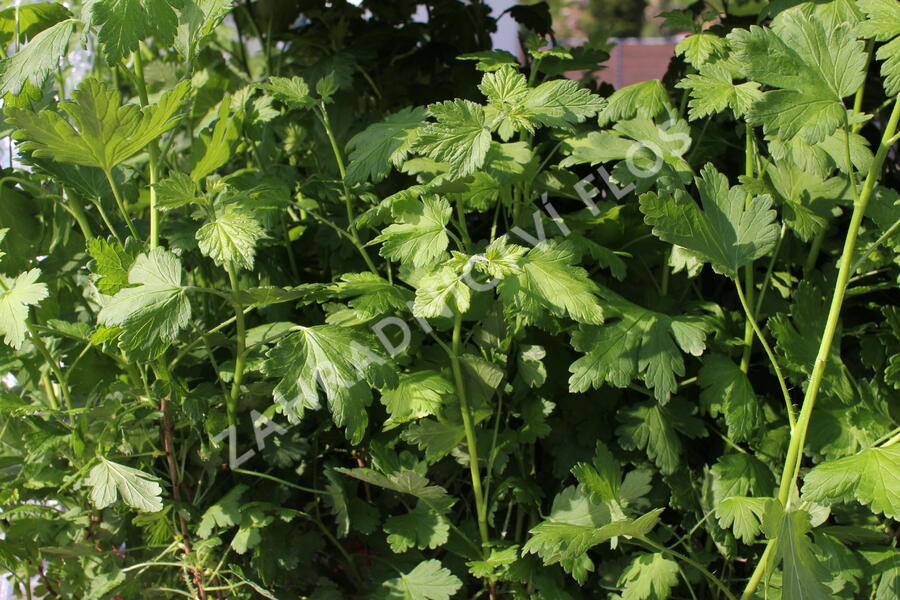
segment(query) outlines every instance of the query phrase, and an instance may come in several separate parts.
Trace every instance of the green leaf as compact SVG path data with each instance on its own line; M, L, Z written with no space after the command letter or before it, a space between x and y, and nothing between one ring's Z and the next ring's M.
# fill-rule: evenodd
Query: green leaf
M646 193L640 197L640 208L647 224L653 226L653 234L667 242L684 247L706 262L710 262L715 271L735 279L741 267L769 253L777 241L780 230L775 221L776 213L771 208L771 197L758 195L747 202L747 193L738 187L729 188L727 178L708 163L695 180L701 199L702 210L684 190L675 187L674 192Z
M505 50L498 50L487 50L463 54L457 57L458 60L467 60L476 61L476 69L480 71L489 72L495 71L507 66L518 67L519 63L517 58L511 53Z
M778 16L769 29L753 26L748 30L735 30L729 36L737 57L744 63L748 78L776 89L765 92L761 100L754 103L748 114L750 124L763 125L765 132L787 141L798 134L809 144L820 142L845 123L848 113L841 99L854 93L864 81L866 58L862 41L857 41L852 26L845 23L831 28L805 11L786 11Z
M693 415L694 407L679 398L674 398L664 406L652 400L629 405L619 410L616 418L621 424L615 429L621 445L628 449L645 450L648 456L659 468L664 475L674 474L682 462L683 448L681 436L692 438L704 437L706 433L703 422Z
M622 482L622 477L620 465L606 446L598 440L592 463L579 462L572 468L572 472L580 484L590 495L592 500L597 503L612 502L617 502L619 498L619 492Z
M151 475L139 470L116 463L100 457L98 464L92 468L85 480L86 485L92 488L90 495L91 501L98 510L104 508L114 503L120 494L125 503L141 512L157 512L162 510L161 493L161 488Z
M768 327L776 341L776 350L784 358L783 365L789 378L801 384L805 384L818 356L818 349L824 329L828 306L828 301L809 281L802 281L797 286L789 313L780 313L768 319ZM823 377L823 390L830 395L840 398L846 403L852 402L856 396L845 366L841 358L841 347L842 331L838 328L831 346Z
M139 42L151 37L164 46L170 46L174 40L178 24L178 17L174 9L182 3L175 0L97 0L91 6L93 24L99 26L98 39L103 45L104 54L109 64L113 65L126 58L139 47Z
M429 123L421 128L414 147L419 152L434 160L448 163L450 177L463 177L471 174L483 165L491 141L491 137L483 107L467 100L453 100L430 105L427 112L436 119L436 123Z
M776 564L781 563L783 572L782 581L782 597L786 599L821 600L830 600L833 596L823 582L828 581L828 572L816 557L814 548L807 534L810 530L809 513L803 510L785 511L779 501L768 502L763 521L763 530L769 540L773 541L771 553Z
M385 425L385 429L390 429L401 423L436 414L444 402L444 397L454 393L454 387L448 379L437 370L421 369L400 375L399 382L395 389L383 391L380 399L387 409L390 416Z
M426 266L434 263L441 257L449 244L446 226L450 219L452 210L448 202L442 198L434 196L424 196L421 202L404 203L395 218L400 221L387 227L372 243L382 243L381 256L411 264L416 267Z
M675 47L675 54L678 56L684 56L686 61L692 66L698 70L708 62L711 57L721 58L728 53L728 44L726 40L712 33L707 32L703 32L690 35L681 40Z
M95 283L102 294L113 295L123 288L129 287L128 272L140 252L140 244L132 238L127 239L124 246L118 241L112 238L105 240L98 238L88 239L88 252L95 262L92 270L100 276Z
M732 360L721 354L712 354L704 358L704 362L699 372L699 380L702 388L701 401L710 406L720 405L730 435L734 441L746 441L752 438L764 420L762 405L758 399L747 376Z
M341 282L335 284L337 298L352 298L348 303L361 317L371 318L397 310L406 310L409 302L413 299L413 295L407 288L395 285L377 275L370 272L348 273L341 276Z
M509 566L515 562L519 557L519 546L510 546L504 549L492 548L489 556L484 560L471 561L466 563L472 576L480 578L497 576L498 574L506 571Z
M740 453L721 455L711 469L712 477L712 490L715 503L732 496L751 496L758 497L771 495L774 489L775 483L774 475L768 466L753 455Z
M197 200L197 192L195 183L186 173L174 172L166 179L154 185L157 191L157 207L162 210L168 210L192 204Z
M182 283L181 263L176 256L161 248L156 248L148 253L139 255L129 270L128 282L134 286L119 290L100 311L98 318L101 325L123 327L120 344L123 348L131 350L143 349L152 357L156 357L172 342L176 340L179 333L188 323L191 315L191 306Z
M425 502L427 506L440 511L446 510L453 503L453 499L449 496L444 488L436 485L430 485L428 480L414 471L408 470L402 470L389 475L384 475L368 468L338 468L334 470L346 475L379 487L400 493L411 495Z
M10 57L0 60L0 98L8 93L18 94L27 82L38 88L42 86L48 74L58 68L60 59L65 55L72 32L77 21L73 19L66 19L42 31L33 37L29 43Z
M412 311L415 316L421 318L432 318L465 313L469 308L472 294L472 290L452 268L442 267L438 271L428 274L418 282L415 301Z
M667 401L677 388L676 376L685 375L683 352L696 356L703 354L708 326L701 318L687 315L674 317L637 306L605 288L601 288L600 293L608 319L602 327L582 326L573 334L572 345L574 349L585 354L570 366L569 390L574 393L584 392L591 387L599 388L605 383L625 388L639 375L661 403Z
M555 240L547 240L532 248L518 262L519 272L503 279L499 286L500 297L509 310L524 319L525 323L535 323L547 314L562 318L568 317L578 322L596 324L603 322L604 312L597 298L598 287L591 280L585 270L576 265L576 254L568 244Z
M16 350L20 349L25 339L27 329L26 324L28 316L28 306L36 306L49 295L46 284L36 282L41 273L40 269L35 268L20 274L14 279L0 275L3 286L0 290L0 333L4 333L4 342Z
M232 151L240 135L237 124L230 113L231 105L231 96L226 95L220 104L219 117L214 126L211 135L201 133L199 137L195 142L195 154L200 157L194 164L189 177L195 182L200 182L208 175L226 163L232 156Z
M386 520L383 528L392 551L396 553L403 553L411 548L426 549L435 549L446 543L449 537L450 526L446 518L423 505L419 504L411 511L403 515L393 516Z
M589 90L583 87L576 81L569 79L558 79L545 82L533 89L528 90L523 102L524 108L530 120L544 126L570 129L572 125L579 123L603 110L606 106L606 100L594 94Z
M619 579L619 585L623 587L622 600L667 600L673 587L678 584L680 568L677 563L660 553L651 554L641 553L632 560Z
M382 585L382 590L376 594L379 600L449 600L462 586L462 582L448 570L442 567L440 561L432 559L420 563L411 571L402 574L398 577L385 581Z
M38 113L16 108L8 109L9 120L18 128L14 136L22 141L20 148L34 151L35 156L108 170L145 148L149 143L176 125L181 117L176 114L190 89L189 82L182 82L161 97L158 103L142 110L132 103L120 107L121 94L96 79L86 79L73 94L74 101L62 101L58 107L68 115L71 123L56 112L47 109Z
M876 58L883 62L881 70L885 91L888 96L893 96L900 93L900 6L891 0L857 0L857 5L866 14L867 20L861 23L856 27L859 35L887 43L881 46L876 53Z
M759 89L760 84L753 81L744 82L740 84L734 84L731 72L724 66L717 64L710 64L702 67L699 73L690 74L677 83L675 87L690 91L689 116L691 120L697 120L730 108L736 118L743 117L753 104L762 98L762 93Z
M359 183L366 181L379 182L388 175L391 166L399 168L407 157L418 137L419 129L426 117L426 109L422 107L406 107L383 120L373 124L351 138L347 143L350 161L347 171L348 182Z
M348 439L357 444L363 438L368 422L367 408L372 402L371 387L394 387L397 382L396 374L371 335L352 329L334 325L320 325L311 327L299 327L297 331L280 339L277 345L269 351L262 368L267 375L281 378L273 391L277 409L295 423L302 418L306 409L318 409L320 405L319 388L323 391L335 423L345 428Z
M895 520L900 516L900 445L870 448L855 455L821 463L804 476L803 498L818 502L833 502L846 501L852 498L870 507L873 512Z
M498 279L521 272L520 262L522 258L528 251L526 247L508 243L507 236L502 236L489 243L483 254L475 257L473 263L476 270Z
M233 7L233 0L188 0L183 2L176 34L173 44L176 49L190 64L199 52L201 43L213 34L215 29L229 13Z
M721 527L725 529L732 529L734 535L746 544L752 543L760 532L761 524L768 503L773 500L769 498L756 498L740 496L730 496L719 503L716 507L716 516Z
M197 535L203 539L210 538L215 528L226 530L238 525L242 519L240 498L249 487L243 484L238 484L211 506L204 512L197 527Z
M458 447L465 438L465 430L461 423L443 422L430 419L422 419L411 425L400 435L404 441L417 447L425 452L425 460L431 463L438 461Z
M648 119L664 118L669 115L675 115L667 92L660 81L655 79L651 79L646 81L621 88L615 92L608 98L606 107L599 116L600 125L642 117Z
M304 79L297 76L291 78L279 77L270 77L267 83L260 86L275 98L289 107L293 109L307 109L316 105L319 102L311 96L308 85Z
M46 1L12 5L0 11L0 47L5 49L16 40L16 34L20 44L32 39L41 32L64 20L71 18L73 14L65 7L57 2Z
M228 205L222 210L218 211L214 219L205 223L197 230L196 237L200 251L220 266L227 267L231 265L252 271L255 257L257 242L266 236L265 231L251 213L233 205Z
M592 502L587 493L576 487L570 487L565 489L555 497L550 514L546 519L530 530L531 536L523 547L523 554L538 554L546 565L561 562L565 568L574 564L574 561L584 556L589 549L619 536L640 537L646 536L655 526L663 509L656 509L634 520L624 519L613 521L609 507L605 504Z

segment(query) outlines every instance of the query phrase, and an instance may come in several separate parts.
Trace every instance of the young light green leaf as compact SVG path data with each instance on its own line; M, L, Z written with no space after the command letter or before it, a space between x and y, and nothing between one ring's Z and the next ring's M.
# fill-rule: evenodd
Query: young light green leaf
M594 457L591 463L579 462L572 468L572 472L580 484L590 495L592 500L597 503L619 502L619 490L622 483L622 476L619 463L613 456L605 444L598 440Z
M274 399L279 411L286 415L291 422L299 422L306 409L319 409L319 387L323 391L335 423L346 430L347 437L354 443L360 443L368 423L367 408L372 402L371 387L394 387L398 381L395 372L371 335L348 328L334 325L320 325L311 327L300 327L298 331L280 339L277 345L269 351L262 368L267 375L281 378L274 390Z
M22 140L21 149L34 151L35 156L108 170L146 147L148 143L175 126L181 118L177 113L190 88L189 82L182 82L161 97L158 103L142 110L132 103L120 107L121 94L96 79L86 79L73 94L74 101L62 101L59 106L68 115L71 123L55 111L45 110L39 113L17 108L8 108L9 120L17 127L16 138Z
M124 246L118 241L112 238L105 240L98 238L94 238L88 241L88 252L94 261L93 271L100 276L96 282L98 290L104 295L113 295L123 288L129 287L128 274L130 268L141 249L140 244L132 238L128 238Z
M36 282L41 274L40 269L35 268L20 274L14 279L0 275L0 280L3 284L0 290L0 333L4 333L4 342L16 350L20 349L25 339L27 329L26 324L28 316L28 306L36 306L49 295L46 284Z
M450 526L446 518L420 503L411 511L403 515L393 516L387 519L384 524L384 531L387 535L387 541L394 553L403 553L411 548L426 549L435 549L446 543L449 537Z
M677 56L684 56L687 62L696 69L699 69L709 62L710 57L720 57L727 54L728 44L726 40L710 32L700 32L686 37L679 42L674 49Z
M597 324L603 322L604 312L597 298L598 287L589 278L587 272L576 264L576 254L568 244L555 240L546 240L528 251L518 262L519 272L503 279L499 286L500 297L506 306L530 323L536 322L548 313L559 318L567 317L582 323Z
M686 374L682 352L697 356L703 354L708 326L701 318L692 316L675 317L646 309L630 302L605 288L599 290L609 322L599 327L583 326L573 334L572 345L578 351L587 353L570 366L569 390L575 393L583 392L591 387L598 388L605 383L624 388L640 375L659 401L666 402L677 388L676 377Z
M0 60L0 98L8 93L18 94L27 81L34 86L39 88L49 73L57 69L61 57L65 55L72 32L76 23L76 19L66 19L42 31L33 37L29 43L12 56Z
M672 475L682 462L683 447L681 437L695 438L704 437L706 432L703 422L693 415L694 407L677 397L664 406L653 400L630 405L620 410L616 419L621 423L615 431L623 448L645 450L648 456L659 468L664 475Z
M414 148L434 160L448 163L450 177L463 177L471 174L483 165L491 140L490 132L483 107L468 100L453 100L430 105L427 112L435 118L436 122L427 124L420 129Z
M230 112L230 102L231 96L226 95L220 103L219 117L214 126L211 134L201 133L199 137L195 142L195 154L200 159L194 158L194 164L189 177L195 182L199 183L207 176L226 163L232 155L233 147L240 135L236 122Z
M352 183L367 181L378 182L385 178L390 171L391 166L398 168L407 157L418 137L419 129L426 117L426 109L422 107L406 107L383 120L375 123L353 136L347 143L350 161L347 171L348 180Z
M699 373L699 380L702 388L701 400L709 406L720 406L730 435L734 441L745 441L750 439L763 421L762 407L746 374L729 358L720 354L711 354L705 358Z
M381 256L397 260L418 267L429 265L437 261L442 255L449 244L449 238L445 228L450 219L452 210L448 202L442 198L431 196L424 196L421 202L404 203L402 211L395 217L400 221L385 228L372 243L382 243Z
M570 129L572 125L579 123L603 110L606 106L606 100L594 94L588 89L583 87L576 81L569 79L559 79L544 82L535 88L529 90L523 101L523 107L531 121L544 126Z
M98 38L103 45L104 53L109 64L114 65L138 49L139 42L153 36L161 44L165 46L171 45L174 39L178 22L178 17L174 9L182 4L176 0L97 0L91 6L91 16L93 23L99 27Z
M196 237L200 251L212 259L217 265L225 267L232 265L249 270L253 268L257 243L266 235L265 231L251 213L233 205L227 205L224 209L220 210L214 219L203 224L196 233Z
M293 109L307 109L317 105L317 100L311 96L308 85L304 79L297 76L291 78L279 77L270 77L267 83L260 86L278 100Z
M672 588L678 583L680 569L679 564L660 553L651 554L642 553L632 560L619 579L619 585L623 587L622 600L668 600Z
M418 283L415 301L412 311L415 316L421 318L432 318L465 313L469 308L471 300L472 290L452 268L443 267L438 270L423 277Z
M390 417L385 424L385 429L392 428L398 424L432 415L436 413L444 402L444 397L454 393L454 388L450 381L441 373L437 370L423 369L400 375L398 386L391 390L384 390L381 395L381 401L386 407Z
M829 27L807 11L784 11L773 23L771 28L752 27L748 30L735 30L728 36L738 57L744 64L749 78L765 85L778 88L764 93L762 99L754 103L748 113L749 123L763 125L765 132L787 141L798 134L809 144L818 143L845 123L848 113L841 99L856 92L865 77L866 56L861 41L857 41L852 25L846 24Z
M804 476L803 498L818 502L835 502L846 501L852 498L870 507L873 512L896 520L900 515L900 445L896 444L888 447L869 448L857 454L819 464Z
M340 298L351 298L348 303L362 318L372 318L396 310L406 310L408 302L413 299L413 295L407 288L393 284L379 276L370 272L348 273L341 276L341 282L335 284L336 296Z
M191 204L197 200L197 191L195 182L187 174L176 172L171 174L168 178L155 184L158 200L157 207L162 210L167 210L177 208Z
M640 198L640 208L647 224L653 226L653 234L667 242L684 247L706 262L710 262L716 271L735 279L739 268L770 252L778 239L780 229L775 222L776 214L771 208L772 202L770 196L755 196L748 204L746 192L738 187L729 188L726 176L718 172L711 164L707 164L695 180L700 195L702 210L683 189L673 186L675 192L645 193Z
M425 452L425 459L430 463L436 462L456 449L463 441L465 437L465 430L461 423L455 422L437 421L433 419L422 419L404 429L401 436L404 441L417 447Z
M98 464L92 468L85 480L86 485L92 488L90 498L94 506L98 509L104 508L114 503L120 494L125 503L141 512L157 512L162 510L161 493L161 488L151 475L139 470L116 463L100 457Z
M130 350L144 349L151 357L157 357L188 323L191 315L191 306L182 283L181 264L177 257L162 248L156 248L148 253L139 255L129 269L128 282L136 287L121 288L100 311L98 319L101 325L122 327L123 332L120 338L120 346Z
M642 117L648 119L663 119L668 115L674 115L674 110L671 104L668 94L660 81L656 79L652 79L624 87L616 91L608 98L606 107L599 115L600 125Z
M759 89L760 84L754 81L750 81L737 84L733 84L731 72L724 66L717 64L710 64L702 67L699 73L690 74L677 83L675 87L690 91L689 116L691 120L695 120L706 117L714 113L719 113L730 107L736 119L742 117L753 104L762 98L762 93Z
M382 585L382 590L375 595L378 600L449 600L462 586L462 582L437 560L432 559L420 563L411 571L402 574L398 577L385 581Z

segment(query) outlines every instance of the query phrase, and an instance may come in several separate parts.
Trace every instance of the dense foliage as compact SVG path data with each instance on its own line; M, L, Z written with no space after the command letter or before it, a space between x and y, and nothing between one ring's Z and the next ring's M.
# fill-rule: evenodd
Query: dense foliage
M488 48L494 23L482 2L364 0L360 8L342 1L96 0L68 6L44 1L0 10L2 134L14 137L21 162L0 169L0 307L2 532L0 566L47 598L547 599L898 598L897 518L900 513L900 311L897 300L899 235L900 5L894 0L774 2L757 15L732 17L726 1L667 13L667 27L687 32L665 80L600 90L590 77L607 57L599 49L551 47L546 5L515 8L526 60ZM70 50L88 51L88 76L79 82Z

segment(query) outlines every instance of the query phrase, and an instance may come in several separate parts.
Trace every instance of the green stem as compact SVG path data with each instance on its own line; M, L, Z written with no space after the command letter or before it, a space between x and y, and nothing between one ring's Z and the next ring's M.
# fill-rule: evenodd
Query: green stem
M277 477L267 474L239 468L233 468L234 472L252 476L271 481L295 489L312 494L323 495L332 495L332 493L324 490L320 490L306 487L286 481Z
M228 420L230 425L237 425L237 402L246 362L246 329L243 308L240 299L240 289L235 268L232 262L228 267L228 275L233 297L232 303L234 308L236 328L236 347L235 364L232 385L227 401Z
M335 158L342 182L343 192L343 196L348 224L347 230L361 254L368 267L373 273L378 274L378 270L372 261L360 239L356 230L351 202L351 197L345 165L331 125L327 110L323 104L319 104L319 110L322 123L330 143Z
M760 341L772 365L779 383L785 402L787 416L791 431L795 429L796 422L793 405L791 400L789 391L784 377L776 359L774 352L762 333L751 312L749 304L739 281L735 281L735 286L747 320L751 325L752 329Z
M898 95L874 159L871 164L862 190L854 204L854 208L846 236L839 264L839 269L825 326L812 372L804 397L796 427L792 431L779 488L779 499L785 507L798 477L800 460L812 414L839 321L840 314L853 263L853 256L859 229L869 201L887 155L900 118L900 95ZM750 599L766 569L770 553L769 548L761 558L742 595L742 600Z
M703 565L683 554L659 544L645 537L639 538L639 541L660 553L666 553L689 565L698 571L709 581L722 592L724 596L730 600L736 600L735 596L732 594L725 584L706 569Z
M487 509L483 492L481 476L479 468L477 444L474 425L468 400L460 362L461 348L461 336L462 314L456 314L453 327L451 351L449 355L459 402L461 415L465 432L469 461L470 473L475 501L478 526L483 552L486 553L489 543L489 535L487 521Z
M155 140L148 144L149 163L148 167L149 173L150 232L149 246L151 250L157 247L159 238L158 227L157 190L156 191L158 160L158 149ZM140 47L133 53L134 59L134 67L138 92L141 106L145 108L149 106L149 102Z
M854 99L853 111L857 113L861 113L865 89L865 82L864 80L857 90ZM874 50L874 40L866 40L866 61L862 72L867 72L873 56ZM862 127L864 123L858 123L853 126L853 133L858 132Z
M110 169L102 169L110 186L118 208L132 235L136 240L140 239L132 222L128 214L121 194Z
M740 365L741 371L746 374L749 369L754 336L754 329L752 321L755 321L755 313L749 312L745 321L743 342L744 342ZM754 171L755 146L752 130L748 125L745 132L745 174L749 177L753 177ZM748 305L752 305L754 300L754 267L752 261L744 267L745 293ZM748 193L744 204L749 206L752 196Z

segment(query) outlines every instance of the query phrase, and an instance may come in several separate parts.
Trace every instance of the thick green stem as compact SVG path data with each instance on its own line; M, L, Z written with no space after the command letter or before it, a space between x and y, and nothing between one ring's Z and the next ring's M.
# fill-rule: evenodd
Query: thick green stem
M158 227L157 190L156 191L158 158L158 149L155 140L148 144L149 163L148 167L149 175L150 230L149 245L151 250L157 247L159 238ZM141 106L145 107L149 106L149 102L140 48L133 53L134 59L134 67L138 92Z
M479 465L476 435L463 377L460 359L461 351L461 335L462 315L457 313L454 323L451 352L449 354L466 438L467 448L469 456L469 465L475 503L478 526L483 552L487 552L489 541L489 535L487 521L487 508L485 502Z
M871 164L861 192L856 200L840 258L838 273L824 330L796 426L792 432L779 487L779 500L787 507L791 491L796 483L799 472L800 461L810 421L838 325L847 285L852 272L853 256L860 226L889 150L900 119L900 97L898 95L874 159ZM770 552L763 555L746 587L741 600L747 600L752 596L766 568Z
M104 173L109 184L121 215L126 223L131 234L136 240L140 239L132 222L128 214L122 197L120 191L110 170L104 169Z
M237 425L237 403L246 362L246 328L243 308L240 298L240 289L234 264L228 264L228 275L233 297L232 301L234 308L236 328L236 350L234 371L230 393L227 399L227 408L229 425Z

